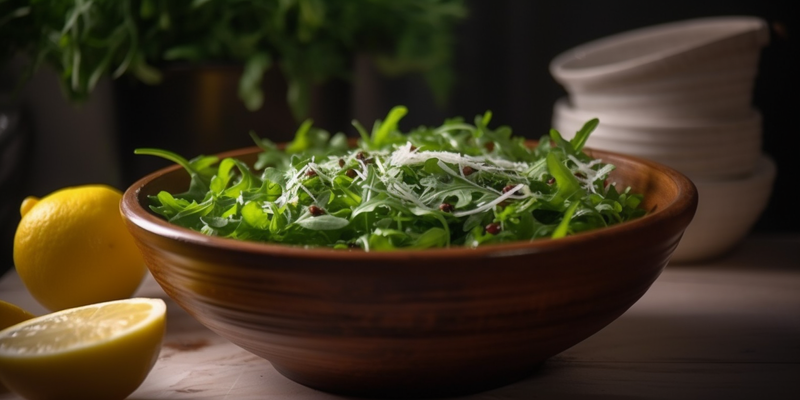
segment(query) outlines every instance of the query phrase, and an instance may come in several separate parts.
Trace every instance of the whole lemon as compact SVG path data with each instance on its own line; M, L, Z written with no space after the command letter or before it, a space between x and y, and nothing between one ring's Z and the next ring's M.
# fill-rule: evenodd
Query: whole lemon
M130 297L140 285L146 271L142 256L125 226L119 209L122 193L113 187L102 185L84 185L60 189L40 199L29 197L24 200L21 207L22 217L15 233L13 257L18 274L31 295L45 307L53 311Z

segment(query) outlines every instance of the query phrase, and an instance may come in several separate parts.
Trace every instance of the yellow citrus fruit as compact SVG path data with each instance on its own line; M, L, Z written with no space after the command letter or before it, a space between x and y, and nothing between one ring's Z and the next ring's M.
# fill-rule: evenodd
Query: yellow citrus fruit
M146 270L142 255L124 224L119 208L122 192L107 185L84 185L60 189L40 199L29 197L24 200L20 208L22 216L14 236L14 263L19 276L32 296L45 307L53 311L130 297L140 285Z
M165 331L166 317L166 306L163 300L147 298L130 298L68 309L33 318L0 331L0 381L9 389L27 399L124 399L139 387L153 367L159 354Z
M0 330L1 330L18 323L35 317L35 315L15 305L2 300L0 300Z
M0 330L2 330L16 324L35 317L35 315L15 305L2 300L0 300ZM0 393L5 389L1 380L0 383Z

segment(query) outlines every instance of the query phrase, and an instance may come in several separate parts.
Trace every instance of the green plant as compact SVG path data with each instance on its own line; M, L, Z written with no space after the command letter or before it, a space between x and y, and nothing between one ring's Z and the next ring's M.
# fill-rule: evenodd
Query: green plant
M424 74L436 98L443 101L452 83L451 62L453 27L467 14L463 0L74 0L0 0L0 63L21 52L31 61L25 72L29 75L43 65L52 66L59 74L65 94L70 100L81 101L87 98L101 77L108 75L116 78L129 73L147 84L158 84L162 77L161 68L171 63L197 64L210 62L235 63L244 66L240 80L239 95L249 110L256 110L262 106L261 78L269 68L280 68L288 83L287 99L298 121L307 115L311 87L331 78L351 79L353 57L357 54L369 54L385 74L397 74L415 71Z

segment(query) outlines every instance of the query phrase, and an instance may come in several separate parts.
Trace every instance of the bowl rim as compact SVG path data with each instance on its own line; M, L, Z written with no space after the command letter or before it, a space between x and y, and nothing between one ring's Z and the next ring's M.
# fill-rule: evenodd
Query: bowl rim
M309 247L263 242L250 241L206 235L168 222L155 214L139 202L139 194L145 186L164 175L184 169L176 164L155 171L137 180L124 191L119 208L125 222L151 234L185 243L221 250L252 254L285 256L296 259L380 261L423 258L434 259L493 258L541 253L552 253L564 249L595 242L598 238L629 235L653 225L662 225L677 217L689 218L683 228L684 230L694 215L698 202L697 188L689 177L673 168L657 162L635 156L586 147L585 152L594 158L615 157L659 171L674 185L677 193L674 199L661 209L649 210L647 215L632 221L579 233L556 239L543 238L534 240L503 243L480 246L476 248L457 246L446 248L416 249L403 249L391 251L352 251L322 247ZM227 157L237 157L260 151L257 145L214 154L221 160ZM537 141L528 139L531 144Z

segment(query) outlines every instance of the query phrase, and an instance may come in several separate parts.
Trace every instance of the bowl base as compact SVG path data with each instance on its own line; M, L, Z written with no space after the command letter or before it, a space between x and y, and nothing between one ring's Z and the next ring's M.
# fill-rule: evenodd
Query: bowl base
M522 369L482 376L468 376L464 374L456 373L447 378L433 379L429 377L419 377L407 380L394 376L383 379L360 379L356 376L349 379L333 379L327 374L320 376L300 372L285 368L281 365L273 363L273 367L283 376L297 383L310 388L335 395L377 399L399 399L403 398L426 399L434 399L458 396L465 396L503 387L525 379L537 373L545 362L541 362Z

